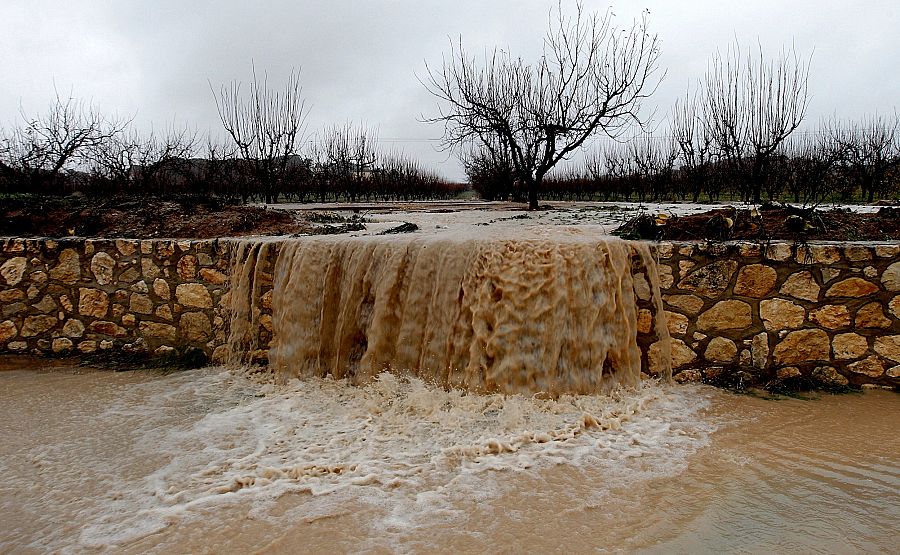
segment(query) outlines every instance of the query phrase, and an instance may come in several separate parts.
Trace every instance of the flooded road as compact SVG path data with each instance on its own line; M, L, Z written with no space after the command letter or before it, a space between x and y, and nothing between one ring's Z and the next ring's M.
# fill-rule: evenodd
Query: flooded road
M646 552L650 553L895 552L900 514L900 395L885 391L773 401L701 387L644 385L639 390L615 395L562 397L554 401L515 396L463 394L388 375L363 388L319 378L274 385L267 375L250 376L214 368L164 375L141 372L110 373L68 368L41 371L14 368L0 372L0 511L0 552L246 553L337 552Z

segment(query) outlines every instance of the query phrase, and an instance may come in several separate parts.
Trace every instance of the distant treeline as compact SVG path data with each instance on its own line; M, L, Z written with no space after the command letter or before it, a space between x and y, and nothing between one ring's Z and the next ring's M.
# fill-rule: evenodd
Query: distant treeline
M139 133L129 120L105 118L95 107L77 99L58 96L47 112L35 117L22 115L22 123L13 129L0 131L0 194L68 195L77 192L91 196L213 197L230 202L266 201L271 202L291 201L304 202L445 199L460 195L468 186L450 182L401 153L379 151L373 130L349 125L327 127L312 141L304 140L302 115L278 108L299 100L299 88L293 89L294 97L271 95L254 80L250 101L230 97L217 100L229 138L227 142L214 142L187 128L171 128L164 132ZM256 101L269 102L268 108Z
M736 153L725 148L711 135L704 135L702 123L692 119L683 119L662 135L645 134L619 141L611 141L588 155L583 163L555 169L543 180L540 197L555 200L717 201L722 200L750 201L763 199L817 205L823 202L871 202L882 199L896 200L900 194L900 120L897 116L868 118L857 122L827 121L811 132L791 134L770 151ZM526 200L527 190L516 178L512 162L502 148L474 150L462 158L472 188L482 197L490 200Z

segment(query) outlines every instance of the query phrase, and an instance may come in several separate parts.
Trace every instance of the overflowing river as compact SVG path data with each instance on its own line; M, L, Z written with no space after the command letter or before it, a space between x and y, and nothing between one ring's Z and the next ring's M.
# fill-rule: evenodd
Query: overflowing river
M765 400L697 386L663 386L647 382L628 393L605 396L562 396L555 400L449 391L385 374L366 386L312 377L276 384L272 376L211 368L168 375L13 368L0 372L0 511L0 552L246 553L343 552L684 552L895 552L900 514L900 400L896 393L877 391L807 400Z

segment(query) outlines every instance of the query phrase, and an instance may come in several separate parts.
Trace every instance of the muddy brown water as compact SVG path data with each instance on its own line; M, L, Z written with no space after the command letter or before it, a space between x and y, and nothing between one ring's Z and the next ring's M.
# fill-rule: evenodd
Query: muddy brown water
M0 511L0 552L240 553L351 552L475 552L822 553L897 552L900 511L900 396L887 391L799 399L768 400L696 386L647 385L623 395L567 397L552 401L513 396L462 394L386 375L364 388L314 377L276 386L268 376L209 369L164 375L141 372L92 372L63 365L41 371L16 362L0 373Z

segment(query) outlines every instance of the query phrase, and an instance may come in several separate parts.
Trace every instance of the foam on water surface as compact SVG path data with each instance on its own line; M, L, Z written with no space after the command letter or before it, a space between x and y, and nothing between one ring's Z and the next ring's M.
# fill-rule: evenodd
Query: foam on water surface
M367 524L376 537L462 516L456 506L463 499L489 498L499 494L495 473L534 473L554 465L600 469L609 487L677 472L688 456L705 444L711 425L698 416L704 406L703 396L647 383L628 393L617 391L610 396L563 396L553 401L522 396L482 395L426 386L421 380L385 374L362 388L340 380L307 378L280 385L229 371L211 369L123 384L109 390L96 410L67 416L68 434L24 448L2 462L5 487L30 491L20 510L47 525L28 544L36 550L120 549L174 526L202 525L218 508L245 507L253 519L282 521L284 525L367 505L381 508L381 516ZM276 508L285 495L307 499L282 515ZM59 520L71 525L57 528Z

